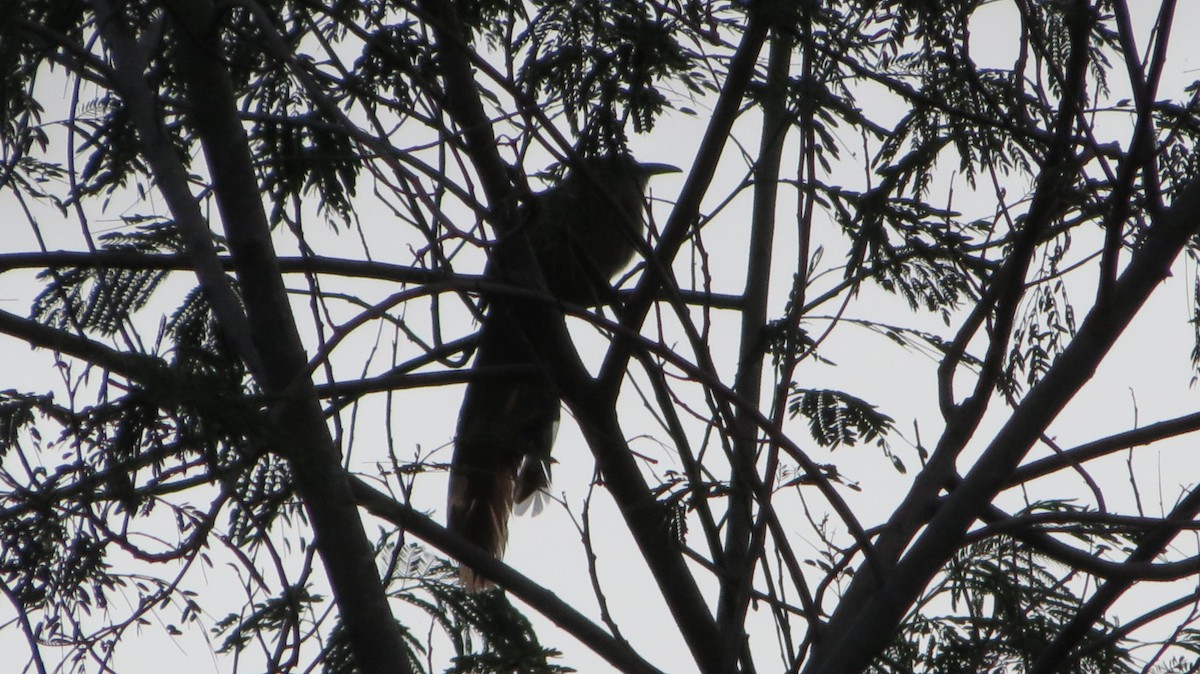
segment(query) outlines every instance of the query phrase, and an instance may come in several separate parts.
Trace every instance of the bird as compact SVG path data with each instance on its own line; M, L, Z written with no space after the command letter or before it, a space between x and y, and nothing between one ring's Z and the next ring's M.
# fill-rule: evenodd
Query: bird
M500 559L507 543L509 517L514 510L540 512L550 484L551 453L560 417L561 399L549 373L507 307L505 297L492 297L487 305L473 365L459 413L449 477L447 528ZM650 176L680 170L667 164L639 163L625 152L578 159L558 184L531 196L525 232L550 294L561 302L587 306L600 305L612 298L611 278L630 264L644 227L644 193ZM459 565L460 582L469 593L488 589L492 584L466 565ZM484 277L494 276L490 267Z

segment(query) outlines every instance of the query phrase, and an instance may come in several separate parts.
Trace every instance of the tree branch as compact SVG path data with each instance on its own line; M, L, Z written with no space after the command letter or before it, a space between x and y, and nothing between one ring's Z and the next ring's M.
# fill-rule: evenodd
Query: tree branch
M176 64L185 83L191 121L201 139L246 306L246 315L241 311L217 259L210 231L195 199L187 189L187 174L156 119L156 99L142 75L143 61L117 15L104 0L97 0L98 18L122 80L122 93L137 123L142 148L153 168L223 329L233 335L242 355L267 394L279 402L272 414L316 535L316 540L359 667L368 674L411 670L401 634L392 616L374 562L374 554L353 502L345 475L310 379L294 375L304 370L304 354L275 259L274 250L236 100L217 36L217 15L210 2L168 2L180 35Z
M623 672L656 673L661 671L644 660L625 643L617 639L581 614L550 590L535 583L486 551L465 541L420 512L380 492L359 477L351 477L351 484L357 501L371 513L415 535L491 580L544 615Z
M953 491L886 579L881 579L854 612L854 617L840 624L840 640L831 645L824 658L813 663L807 671L827 673L858 671L882 648L911 603L960 544L970 522L982 514L998 492L1005 487L1018 463L1063 407L1091 377L1100 362L1158 284L1169 275L1170 265L1200 225L1200 180L1194 180L1181 190L1173 205L1153 223L1142 244L1113 288L1112 303L1092 308L1073 339L1039 383L1034 386L959 485ZM1145 553L1153 550L1163 537L1155 537L1138 548ZM1103 597L1088 605L1091 610L1103 603ZM857 574L854 583L860 583L865 574ZM1183 504L1175 511L1184 514Z

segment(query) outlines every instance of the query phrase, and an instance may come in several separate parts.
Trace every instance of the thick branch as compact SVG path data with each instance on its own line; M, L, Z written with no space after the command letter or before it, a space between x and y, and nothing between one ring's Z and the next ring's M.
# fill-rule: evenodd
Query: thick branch
M274 255L256 178L231 83L214 30L215 13L210 3L172 2L181 31L177 65L187 84L191 118L202 140L248 311L243 316L215 253L209 228L198 203L187 188L187 173L160 126L155 98L142 75L143 63L139 49L106 2L98 2L100 22L121 78L121 93L137 123L142 149L155 173L223 329L234 337L240 352L268 394L281 401L273 415L316 533L318 545L358 662L364 672L409 671L403 642L391 613L374 564L374 558L310 380L305 378L293 386L293 374L303 371L305 359Z
M788 126L787 103L787 86L793 41L789 31L773 32L763 104L763 124L755 173L753 209L739 344L741 348L733 390L749 406L757 408L760 404L766 340L767 311L781 158ZM717 612L718 626L730 652L736 653L744 647L744 621L750 598L758 552L765 538L765 529L761 526L754 528L753 507L755 496L768 501L771 496L769 488L755 494L759 431L752 415L740 412L733 418L730 493L724 554L725 568ZM769 482L775 468L769 465L765 473Z
M1042 172L1028 214L1006 262L994 275L984 296L965 321L939 367L939 400L947 425L930 459L883 529L875 547L884 573L858 574L832 617L830 627L834 646L819 646L806 672L842 672L852 662L867 660L878 650L864 649L848 626L861 623L872 625L865 632L881 642L891 633L912 600L907 598L908 592L918 593L925 583L914 589L896 585L893 567L923 524L940 491L950 483L958 456L977 429L987 409L1006 356L1016 313L1025 290L1024 278L1040 237L1067 207L1060 195L1075 177L1079 168L1072 152L1071 139L1077 110L1084 102L1091 14L1084 8L1071 27L1071 50L1068 62L1069 81L1064 85L1063 99L1055 121L1055 139L1041 165ZM960 403L955 401L952 386L955 371L968 343L990 317L987 349L972 393ZM867 608L890 599L879 594L880 586L897 588L907 596L897 603L888 603L887 610ZM824 657L835 652L832 661Z
M570 340L561 312L537 302L507 302L493 309L509 311L540 354L578 420L628 524L698 665L705 671L717 671L723 659L714 620L682 555L671 546L656 518L650 517L657 505L620 433L613 407L614 396L595 396L596 386ZM482 183L501 242L493 252L494 269L502 282L536 290L546 289L527 238L517 235L520 221L516 190L498 153L494 135L474 81L465 33L453 4L444 0L425 0L419 3L435 34L446 95L445 107L461 131L466 149Z
M1029 670L1033 674L1052 674L1060 671L1071 651L1086 637L1092 626L1139 577L1130 574L1106 580L1079 610L1071 620L1040 655ZM1148 564L1159 555L1179 532L1190 525L1200 510L1200 489L1193 489L1172 511L1161 525L1147 533L1127 559L1127 564L1138 566ZM1200 217L1200 211L1195 216Z
M747 89L754 76L756 62L769 30L769 22L752 10L741 42L731 61L727 75L684 187L663 230L663 235L653 253L656 269L667 269L699 218L700 205L715 175L716 168L737 116ZM661 287L670 280L658 274L644 274L621 322L632 332L639 332ZM624 376L634 345L617 342L606 358L600 376L601 386L615 392Z
M821 662L809 671L833 673L861 670L884 645L905 612L936 572L957 550L970 523L982 515L997 493L1005 487L1019 462L1061 410L1088 380L1113 345L1157 285L1168 276L1171 264L1200 225L1200 180L1195 180L1182 190L1173 206L1154 222L1142 245L1114 286L1110 304L1093 307L1073 340L1010 417L978 461L940 508L888 577L877 584L838 633L842 637Z

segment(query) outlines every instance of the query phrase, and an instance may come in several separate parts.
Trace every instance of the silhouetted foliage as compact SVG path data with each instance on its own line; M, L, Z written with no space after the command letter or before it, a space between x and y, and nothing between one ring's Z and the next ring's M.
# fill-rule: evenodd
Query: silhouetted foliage
M1200 496L1194 476L1166 467L1154 485L1133 458L1175 458L1172 438L1200 429L1200 415L1131 401L1118 416L1105 406L1083 429L1057 417L1119 353L1112 348L1155 290L1188 284L1191 355L1146 343L1133 371L1180 360L1181 381L1200 370L1199 90L1179 53L1196 10L1186 3L1113 0L835 2L319 0L7 0L0 10L0 210L5 216L0 307L6 378L0 387L0 637L25 641L29 671L120 671L135 638L206 639L222 670L360 672L592 672L598 657L622 672L1186 672L1200 663L1195 590ZM510 545L511 568L443 528L447 465L463 385L480 377L518 383L526 372L569 411L535 552ZM622 237L637 250L608 293L559 293L555 280L578 247L548 220L604 223L606 202L544 197L616 189L581 159L623 155L679 166L682 176L651 179L643 233L626 217ZM524 359L468 369L488 311L503 311ZM455 573L461 561L499 589L468 594Z

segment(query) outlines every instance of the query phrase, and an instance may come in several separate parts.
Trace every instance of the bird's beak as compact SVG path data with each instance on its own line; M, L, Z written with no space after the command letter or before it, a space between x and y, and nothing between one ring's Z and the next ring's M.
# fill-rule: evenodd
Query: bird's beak
M673 173L681 173L681 169L673 165L662 163L640 163L639 168L643 173L647 177L664 174Z

